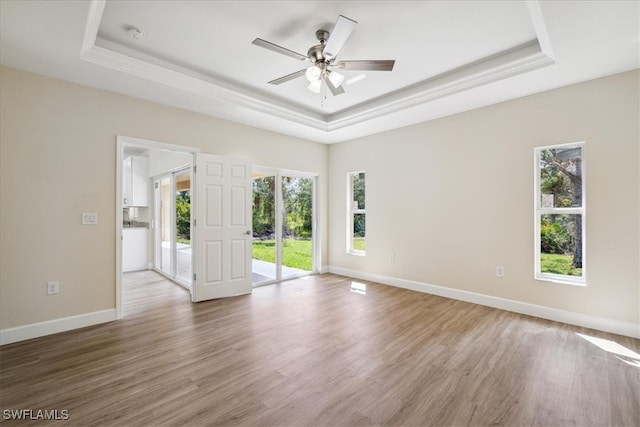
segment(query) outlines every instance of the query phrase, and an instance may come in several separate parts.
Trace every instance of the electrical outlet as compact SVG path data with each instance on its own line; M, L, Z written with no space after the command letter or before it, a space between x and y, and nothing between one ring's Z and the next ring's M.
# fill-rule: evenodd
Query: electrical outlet
M393 253L389 253L388 259L389 257L389 262L394 263L395 261L395 254Z
M47 283L47 294L50 295L58 294L59 292L59 282L57 281L52 281Z
M503 266L496 266L496 276L499 277L504 277L505 275L505 270Z

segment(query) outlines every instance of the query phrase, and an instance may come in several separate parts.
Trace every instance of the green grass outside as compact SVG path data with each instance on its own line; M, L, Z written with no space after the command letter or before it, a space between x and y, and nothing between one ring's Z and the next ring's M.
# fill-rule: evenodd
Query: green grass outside
M282 253L283 261L283 265L289 267L296 268L308 271L312 271L312 240L294 239L284 239ZM252 254L254 259L275 263L275 240L266 240L262 241L253 241Z
M541 271L544 273L550 273L574 276L582 276L582 268L573 268L571 267L573 257L569 255L549 254L541 253Z
M353 249L356 250L365 251L366 249L365 238L354 238L353 243Z

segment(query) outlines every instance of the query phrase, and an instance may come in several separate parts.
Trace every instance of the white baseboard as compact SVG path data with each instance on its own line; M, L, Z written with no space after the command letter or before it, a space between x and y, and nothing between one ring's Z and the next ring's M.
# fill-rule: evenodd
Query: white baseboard
M425 293L463 301L550 320L588 328L636 338L640 338L640 324L625 322L578 313L496 297L472 292L380 275L351 270L329 265L328 269L330 273L346 276Z
M108 322L116 320L116 309L104 310L37 323L11 328L4 329L0 330L0 345L8 344L57 333Z

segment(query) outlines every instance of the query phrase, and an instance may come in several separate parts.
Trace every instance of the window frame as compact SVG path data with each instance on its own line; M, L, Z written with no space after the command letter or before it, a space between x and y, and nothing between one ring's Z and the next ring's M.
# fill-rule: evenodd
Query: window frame
M347 198L346 202L347 210L346 208L347 216L347 246L346 250L347 254L362 256L366 256L366 242L365 245L365 250L354 249L354 233L355 215L358 214L364 215L365 221L365 243L366 241L366 171L362 170L347 173ZM354 208L353 202L354 200L354 192L353 177L360 174L365 174L365 209Z
M580 286L587 286L586 253L586 205L586 144L584 141L576 142L538 147L534 148L534 266L534 277L536 280ZM541 267L541 222L542 216L547 214L568 214L581 215L582 249L582 276L575 276L542 272ZM581 207L560 207L546 208L542 207L542 195L540 187L541 182L540 177L541 170L540 165L540 153L545 150L563 148L577 148L581 147L581 185L582 189L581 200Z

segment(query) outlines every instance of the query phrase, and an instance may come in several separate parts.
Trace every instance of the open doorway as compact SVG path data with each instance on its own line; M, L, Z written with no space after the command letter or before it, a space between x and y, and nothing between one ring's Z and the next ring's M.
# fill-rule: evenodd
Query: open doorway
M147 232L147 269L155 270L154 264L158 259L162 266L157 270L189 290L192 302L243 295L251 293L251 162L247 159L201 153L198 149L127 137L117 136L116 193L116 318L122 318L123 272L123 239L125 208L133 205L157 212L151 220L151 233ZM124 156L131 150L136 150L141 157L147 157L148 169L145 174L137 174L135 180L146 193L148 199L146 203L125 200L131 179L126 177L128 169ZM168 211L157 208L154 197L156 178L160 181L158 185L159 191L167 194L166 202L159 205L169 207ZM183 215L179 211L181 206L188 205ZM169 250L163 258L163 246L168 246ZM162 221L171 224L170 228L163 227ZM184 223L178 224L182 215ZM140 180L140 175L147 177Z
M252 221L253 229L252 266L253 286L260 286L317 272L316 239L316 176L308 173L253 167L253 190Z
M191 288L190 278L192 274L190 214L192 176L191 172L198 149L127 137L118 136L117 149L116 226L118 238L116 248L116 310L118 318L122 318L123 274L127 274L127 280L137 282L141 280L158 281L157 273L181 285L176 288ZM172 242L176 249L173 254L162 250L162 240L167 242L164 246L170 251ZM176 234L172 237L166 233L166 226L173 221L174 225L169 232ZM158 184L158 195L155 187L156 177L163 177ZM162 206L162 212L157 211L158 206ZM162 204L160 194L166 200ZM156 236L161 243L157 247ZM177 213L176 208L183 209ZM185 220L185 212L189 218Z

